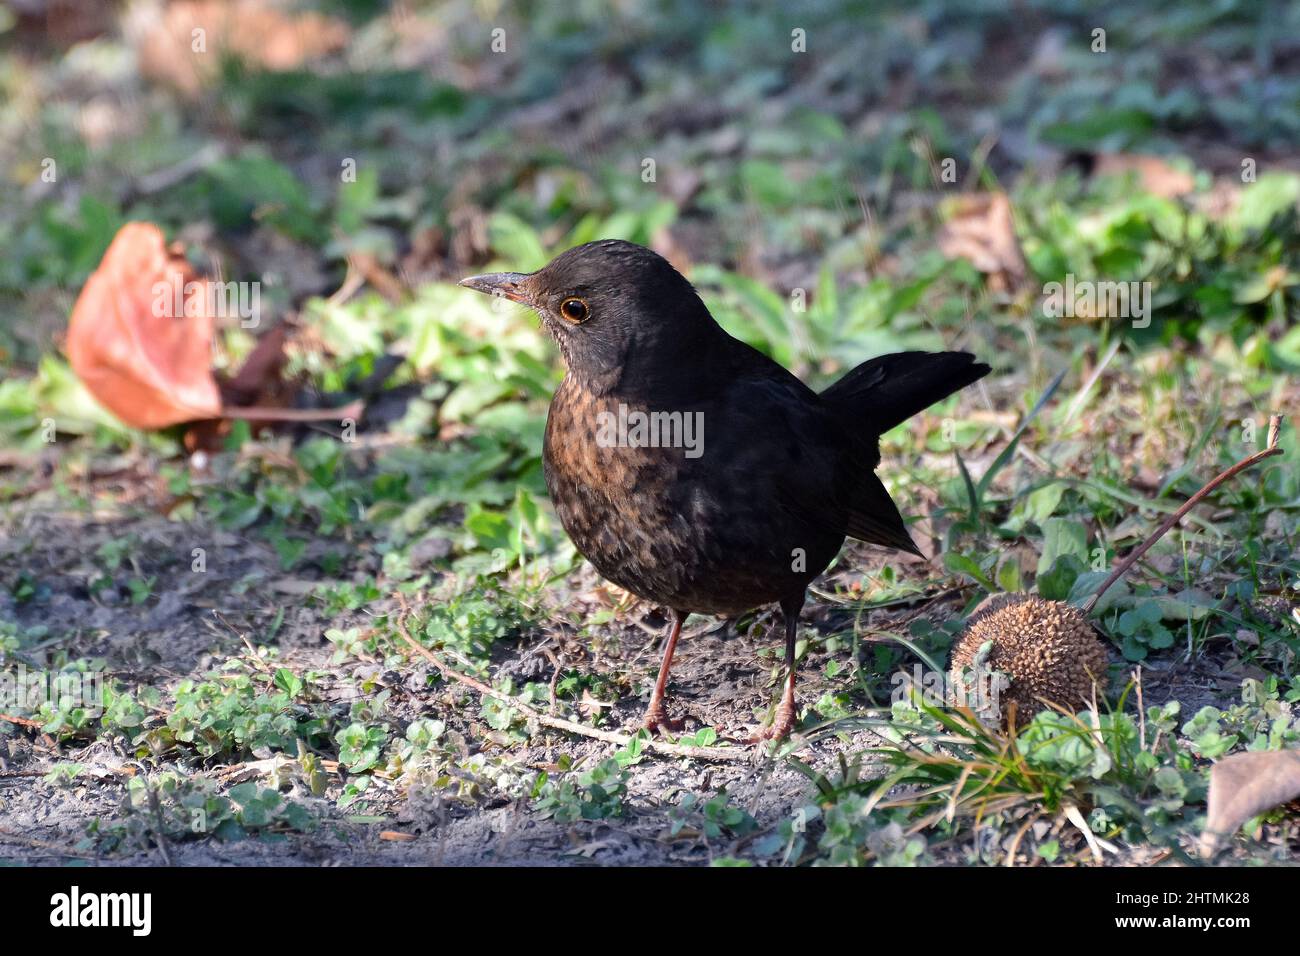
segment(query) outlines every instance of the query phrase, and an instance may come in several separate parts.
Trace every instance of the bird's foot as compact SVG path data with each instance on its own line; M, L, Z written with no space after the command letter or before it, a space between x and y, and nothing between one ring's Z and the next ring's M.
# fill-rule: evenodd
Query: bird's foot
M757 744L767 741L779 741L787 738L795 726L795 706L784 701L778 706L771 725L760 729L750 738L749 743Z
M672 719L667 714L666 709L660 701L648 708L642 720L642 727L651 733L666 731L679 734L684 728L684 721L679 719Z

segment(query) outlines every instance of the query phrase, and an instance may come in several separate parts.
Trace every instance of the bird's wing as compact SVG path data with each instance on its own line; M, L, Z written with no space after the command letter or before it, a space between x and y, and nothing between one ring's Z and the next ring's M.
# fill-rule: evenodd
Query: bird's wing
M761 466L768 469L778 507L807 526L920 555L898 510L873 469L879 459L866 456L863 445L847 434L842 423L811 390L787 373L783 376L767 376L737 380L729 405L744 407L757 435L763 434L763 446L772 449L772 459Z
M849 512L849 489L843 469L843 441L837 421L822 408L816 394L775 364L777 375L760 366L757 374L731 376L714 407L716 415L705 423L705 459L711 459L711 474L722 476L733 496L735 513L753 513L753 518L773 526L786 525L797 538L802 527L819 534L844 534Z

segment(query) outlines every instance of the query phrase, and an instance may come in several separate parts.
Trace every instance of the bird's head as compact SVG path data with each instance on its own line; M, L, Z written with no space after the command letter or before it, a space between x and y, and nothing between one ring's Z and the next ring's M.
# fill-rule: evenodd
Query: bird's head
M679 359L711 341L721 331L689 282L658 254L637 244L620 240L602 240L571 248L534 273L492 273L464 278L460 285L527 305L540 315L542 322L557 343L570 372L585 388L600 395L622 384L632 387L679 373L671 370L684 364Z

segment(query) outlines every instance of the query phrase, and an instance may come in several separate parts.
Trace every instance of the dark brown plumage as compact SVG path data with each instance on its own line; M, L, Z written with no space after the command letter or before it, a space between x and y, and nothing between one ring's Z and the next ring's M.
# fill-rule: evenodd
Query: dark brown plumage
M501 273L467 278L460 284L527 304L536 310L561 349L568 371L551 404L544 444L545 479L560 520L577 548L606 579L673 612L661 671L646 714L647 727L670 726L663 704L668 672L681 624L690 612L730 615L777 601L785 614L788 676L770 736L782 737L794 723L794 650L798 616L807 586L834 559L846 536L918 554L899 513L873 470L879 462L878 435L989 372L966 353L904 352L869 360L818 395L774 361L726 333L713 319L691 285L658 254L629 242L607 240L576 247L533 274ZM636 414L678 415L675 447L645 447L631 431L624 442L611 441L610 423ZM684 431L687 422L701 427L698 435Z

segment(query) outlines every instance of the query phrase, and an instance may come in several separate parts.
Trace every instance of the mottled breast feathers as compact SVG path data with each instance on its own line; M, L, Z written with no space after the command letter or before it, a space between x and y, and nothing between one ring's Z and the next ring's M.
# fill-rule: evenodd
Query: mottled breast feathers
M834 419L818 410L815 395L789 377L721 378L728 384L706 396L681 396L668 408L627 401L616 393L594 396L569 376L557 391L548 416L544 453L546 482L560 521L578 549L604 577L643 598L677 610L729 614L799 594L836 554L843 541L847 510L841 503L854 479ZM696 447L638 447L600 430L612 421L636 421L636 412L693 416L700 427ZM807 391L792 402L792 389Z

